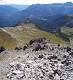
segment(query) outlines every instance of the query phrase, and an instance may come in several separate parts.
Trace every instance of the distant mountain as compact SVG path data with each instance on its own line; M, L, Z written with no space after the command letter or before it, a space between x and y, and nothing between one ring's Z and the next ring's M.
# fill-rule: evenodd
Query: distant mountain
M42 29L50 30L51 29L55 29L64 25L66 25L66 24L68 21L67 17L68 19L68 17L64 15L69 15L73 14L73 3L69 2L65 3L60 3L46 4L35 4L31 5L23 10L19 11L17 11L17 12L12 14L12 15L5 17L4 16L0 18L2 18L2 19L0 23L0 27L8 26L6 27L10 26L8 27L13 26L15 26L21 23L27 21L25 20L30 20L31 22L36 24L37 25L41 26ZM68 20L71 22L70 24L72 24L72 20L73 19Z
M7 15L11 13L11 14L19 10L11 6L7 5L0 5L0 16L3 15Z
M13 23L15 22L15 24L17 23L15 21L19 22L18 21L18 18L16 21L16 17L18 15L14 15L20 11L21 10L17 10L19 9L13 7L10 5L0 5L0 27L11 26L15 25Z
M73 18L69 16L65 16L68 15L69 15L73 14L73 3L69 2L66 3L62 4L56 4L58 3L54 4L56 3L52 4L40 4L32 5L26 9L22 11L21 15L22 14L25 14L23 16L24 20L25 18L30 20L34 23L40 25L38 26L42 26L43 29L47 29L47 30L51 28L51 29L55 29L62 26L67 25L68 25L68 20L71 25L72 23Z
M11 4L9 5L19 10L23 10L29 7L31 5L19 5L15 4Z
M61 16L58 15L50 16L46 18L46 21L38 20L37 19L38 22L36 23L40 23L38 24L43 26L41 28L48 30L55 31L57 31L59 28L64 26L73 27L73 14L68 14L70 15L59 15Z
M0 27L8 27L17 25L18 23L22 21L23 16L21 15L24 15L20 13L22 10L27 8L29 6L27 5L0 5Z
M30 15L35 16L39 16L39 17L43 16L47 16L50 15L48 16L52 15L56 15L65 14L69 14L73 13L73 3L72 3L66 2L68 3L61 4L55 3L57 4L53 3L55 4L34 4L29 7L25 10L24 9L23 13L27 13L26 16Z

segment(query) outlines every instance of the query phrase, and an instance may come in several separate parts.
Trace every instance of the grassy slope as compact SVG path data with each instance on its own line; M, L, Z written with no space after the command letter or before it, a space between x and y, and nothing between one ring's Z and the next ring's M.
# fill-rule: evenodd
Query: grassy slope
M60 34L64 36L65 39L69 41L71 46L73 46L73 28L67 27L62 27L60 30Z
M12 48L16 46L16 41L8 34L2 30L0 28L0 46L4 46L6 48Z
M61 32L69 36L71 36L73 33L73 28L67 27L62 27L61 30Z
M22 45L28 43L31 39L41 37L46 37L46 38L51 40L52 41L56 43L64 44L65 42L59 38L55 36L55 35L45 31L43 31L37 28L34 24L30 23L26 24L21 25L23 26L18 26L14 28L5 28L6 31L14 38L18 41L20 45Z

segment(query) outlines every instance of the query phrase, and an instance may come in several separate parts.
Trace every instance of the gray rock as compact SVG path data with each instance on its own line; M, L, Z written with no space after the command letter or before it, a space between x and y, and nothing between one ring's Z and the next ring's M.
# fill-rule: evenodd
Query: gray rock
M22 50L24 49L18 51L18 53L15 49L13 53L15 54L16 53L15 57L10 61L9 65L5 65L8 66L8 69L5 69L7 68L3 66L3 68L0 67L0 70L1 68L2 72L4 72L6 73L3 73L3 74L7 76L7 78L5 79L10 80L72 80L73 78L73 57L71 51L72 53L71 47L69 50L69 47L67 52L67 48L64 48L64 47L53 43L45 39L40 38L42 39L33 40L32 39L28 45L26 50ZM39 43L40 47L36 46L38 45ZM43 44L44 45L47 47L44 48ZM4 62L0 63L3 64L3 63ZM43 48L45 49L41 49L42 48ZM7 72L4 71L6 70L6 71ZM37 50L36 48L37 47ZM14 60L15 59L15 62Z

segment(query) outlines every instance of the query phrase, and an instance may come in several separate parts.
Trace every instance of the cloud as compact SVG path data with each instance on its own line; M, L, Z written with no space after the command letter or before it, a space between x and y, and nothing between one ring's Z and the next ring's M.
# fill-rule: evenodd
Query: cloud
M73 2L73 0L0 0L0 4L1 3L14 4L33 4L40 3L44 4L53 3L58 3L69 2Z

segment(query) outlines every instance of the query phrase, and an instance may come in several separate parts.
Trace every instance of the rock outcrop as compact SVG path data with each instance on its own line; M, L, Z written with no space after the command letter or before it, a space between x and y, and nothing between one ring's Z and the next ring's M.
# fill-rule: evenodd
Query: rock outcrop
M2 45L0 48L0 53L6 50Z
M67 48L62 46L61 45L52 43L50 40L46 40L45 38L38 38L40 39L31 40L27 45L22 48L24 49L18 50L19 55L18 53L16 60L15 61L11 61L7 67L8 67L6 75L6 80L72 80L73 78L73 49L68 47Z

